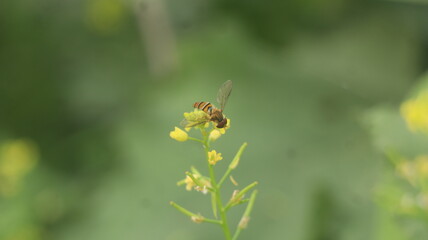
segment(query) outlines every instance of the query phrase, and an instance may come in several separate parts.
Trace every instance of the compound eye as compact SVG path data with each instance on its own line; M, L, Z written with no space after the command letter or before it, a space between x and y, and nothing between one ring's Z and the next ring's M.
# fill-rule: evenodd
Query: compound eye
M227 123L227 119L225 117L223 120L218 123L216 127L219 128L224 128Z

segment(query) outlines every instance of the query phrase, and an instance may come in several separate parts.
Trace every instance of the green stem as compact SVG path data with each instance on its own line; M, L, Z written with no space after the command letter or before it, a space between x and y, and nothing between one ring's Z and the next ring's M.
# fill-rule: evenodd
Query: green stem
M235 233L232 240L237 240L238 237L241 231L246 228L249 221L251 212L253 208L254 203L257 195L257 190L254 190L251 195L249 202L245 211L239 223Z
M212 223L216 224L221 225L221 221L213 219L204 218L203 221L208 223Z
M170 205L171 205L178 210L184 214L191 217L193 216L197 216L197 214L195 214L181 206L172 201L170 201Z
M237 194L231 199L225 207L224 210L226 211L231 207L235 205L235 204L239 202L239 201L244 195L246 193L257 185L259 183L256 181L247 186Z
M221 179L218 184L219 187L221 187L221 186L225 180L228 176L229 176L230 172L234 169L228 168L226 172Z
M179 211L186 215L190 217L192 217L200 219L201 222L205 222L210 223L221 225L222 223L223 222L213 219L206 218L198 214L196 214L188 210L172 201L171 200L170 205L171 205Z
M232 239L229 227L227 221L227 216L221 200L220 189L215 179L216 179L213 165L212 165L208 162L209 158L208 154L210 149L208 138L210 132L206 133L205 129L201 129L202 134L204 138L203 144L206 155L209 170L211 181L212 188L214 189L215 198L217 203L217 207L218 207L221 219L221 226L223 230L226 240L232 240Z
M231 172L231 171L235 169L239 163L240 158L243 152L247 146L248 145L245 141L241 146L240 148L236 154L234 158L230 164L227 170L221 179L218 184L220 188L223 183L227 177L228 177Z
M198 138L188 137L189 140L191 140L203 143L203 140L197 139Z

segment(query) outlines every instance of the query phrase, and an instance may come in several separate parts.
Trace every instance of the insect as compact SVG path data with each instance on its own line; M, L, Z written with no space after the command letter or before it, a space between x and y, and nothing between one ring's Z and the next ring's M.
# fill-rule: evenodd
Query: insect
M221 86L218 92L217 97L217 101L220 106L220 110L214 106L209 102L194 102L193 107L201 110L208 114L209 118L204 119L194 122L190 123L187 121L184 123L189 127L190 127L205 123L208 121L212 121L218 124L215 126L218 128L224 128L227 123L227 118L224 117L223 112L224 108L231 93L232 89L232 81L228 80Z

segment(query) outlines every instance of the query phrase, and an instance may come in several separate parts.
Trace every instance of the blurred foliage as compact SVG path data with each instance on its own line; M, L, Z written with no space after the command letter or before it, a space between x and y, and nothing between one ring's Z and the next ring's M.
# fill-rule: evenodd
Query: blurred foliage
M418 81L418 86L412 92L410 98L402 103L400 112L396 109L385 109L385 107L377 109L371 111L368 118L371 125L375 143L391 162L392 168L388 168L377 188L377 202L388 211L391 219L399 219L401 224L395 227L401 231L402 239L422 239L428 236L427 226L428 224L428 148L426 147L428 143L428 135L426 130L428 126L428 120L426 116L428 112L428 107L426 97L428 79L426 75Z
M214 101L217 87L228 78L234 81L234 89L225 113L233 119L232 133L216 144L226 159L239 147L230 143L248 141L250 146L241 169L234 176L238 182L247 182L260 175L260 193L248 231L242 233L242 239L336 239L347 240L362 239L397 240L426 238L426 219L402 210L403 196L418 197L422 189L397 172L398 162L384 160L393 157L414 167L421 157L428 155L426 131L410 132L399 108L402 103L422 103L401 108L404 115L424 106L424 95L419 95L419 89L425 89L426 80L417 80L428 66L427 4L422 1L296 1L125 1L117 0L57 1L6 0L0 2L0 224L0 239L155 239L219 239L216 229L202 226L197 229L167 205L171 198L186 204L192 201L194 209L207 210L203 196L190 196L174 185L190 164L199 167L196 157L202 150L196 146L177 147L168 136L169 129L180 122L180 112L189 111L194 101ZM426 115L410 114L408 118L418 130ZM159 72L153 72L150 67L157 60ZM169 26L168 34L161 34Z
M344 0L325 0L321 1L315 0L307 0L303 1L299 0L285 1L276 0L260 1L253 0L247 1L245 0L233 1L222 0L215 3L221 13L235 16L244 23L254 36L275 47L281 47L293 37L296 32L303 31L328 31L337 27L344 21L355 16L359 11L363 11L370 1Z

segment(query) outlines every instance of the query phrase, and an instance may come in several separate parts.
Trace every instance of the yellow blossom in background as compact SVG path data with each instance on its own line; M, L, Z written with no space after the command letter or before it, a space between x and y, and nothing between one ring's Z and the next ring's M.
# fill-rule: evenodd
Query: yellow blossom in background
M187 140L188 138L188 134L184 131L177 127L175 127L175 130L170 132L170 137L178 141L183 142Z
M427 178L428 181L428 156L426 155L422 155L424 156L418 156L415 161L416 161L416 167L417 171L421 176L422 177Z
M424 91L419 94L416 98L408 100L402 104L401 109L401 114L405 119L408 126L412 131L416 132L420 132L428 134L428 91Z
M209 136L209 140L211 141L215 141L216 140L222 135L220 131L217 129L213 129L215 130L212 130Z
M101 34L111 34L117 32L123 24L126 12L125 6L123 1L119 0L86 0L87 5L86 8L85 22L89 28L90 28Z
M21 183L23 179L35 166L37 162L38 156L37 150L35 146L32 142L25 140L14 140L0 145L0 195L7 196L12 196L19 192Z
M213 151L208 152L208 160L209 164L214 165L219 161L223 159L221 155L221 153L217 153L215 150L211 150Z

